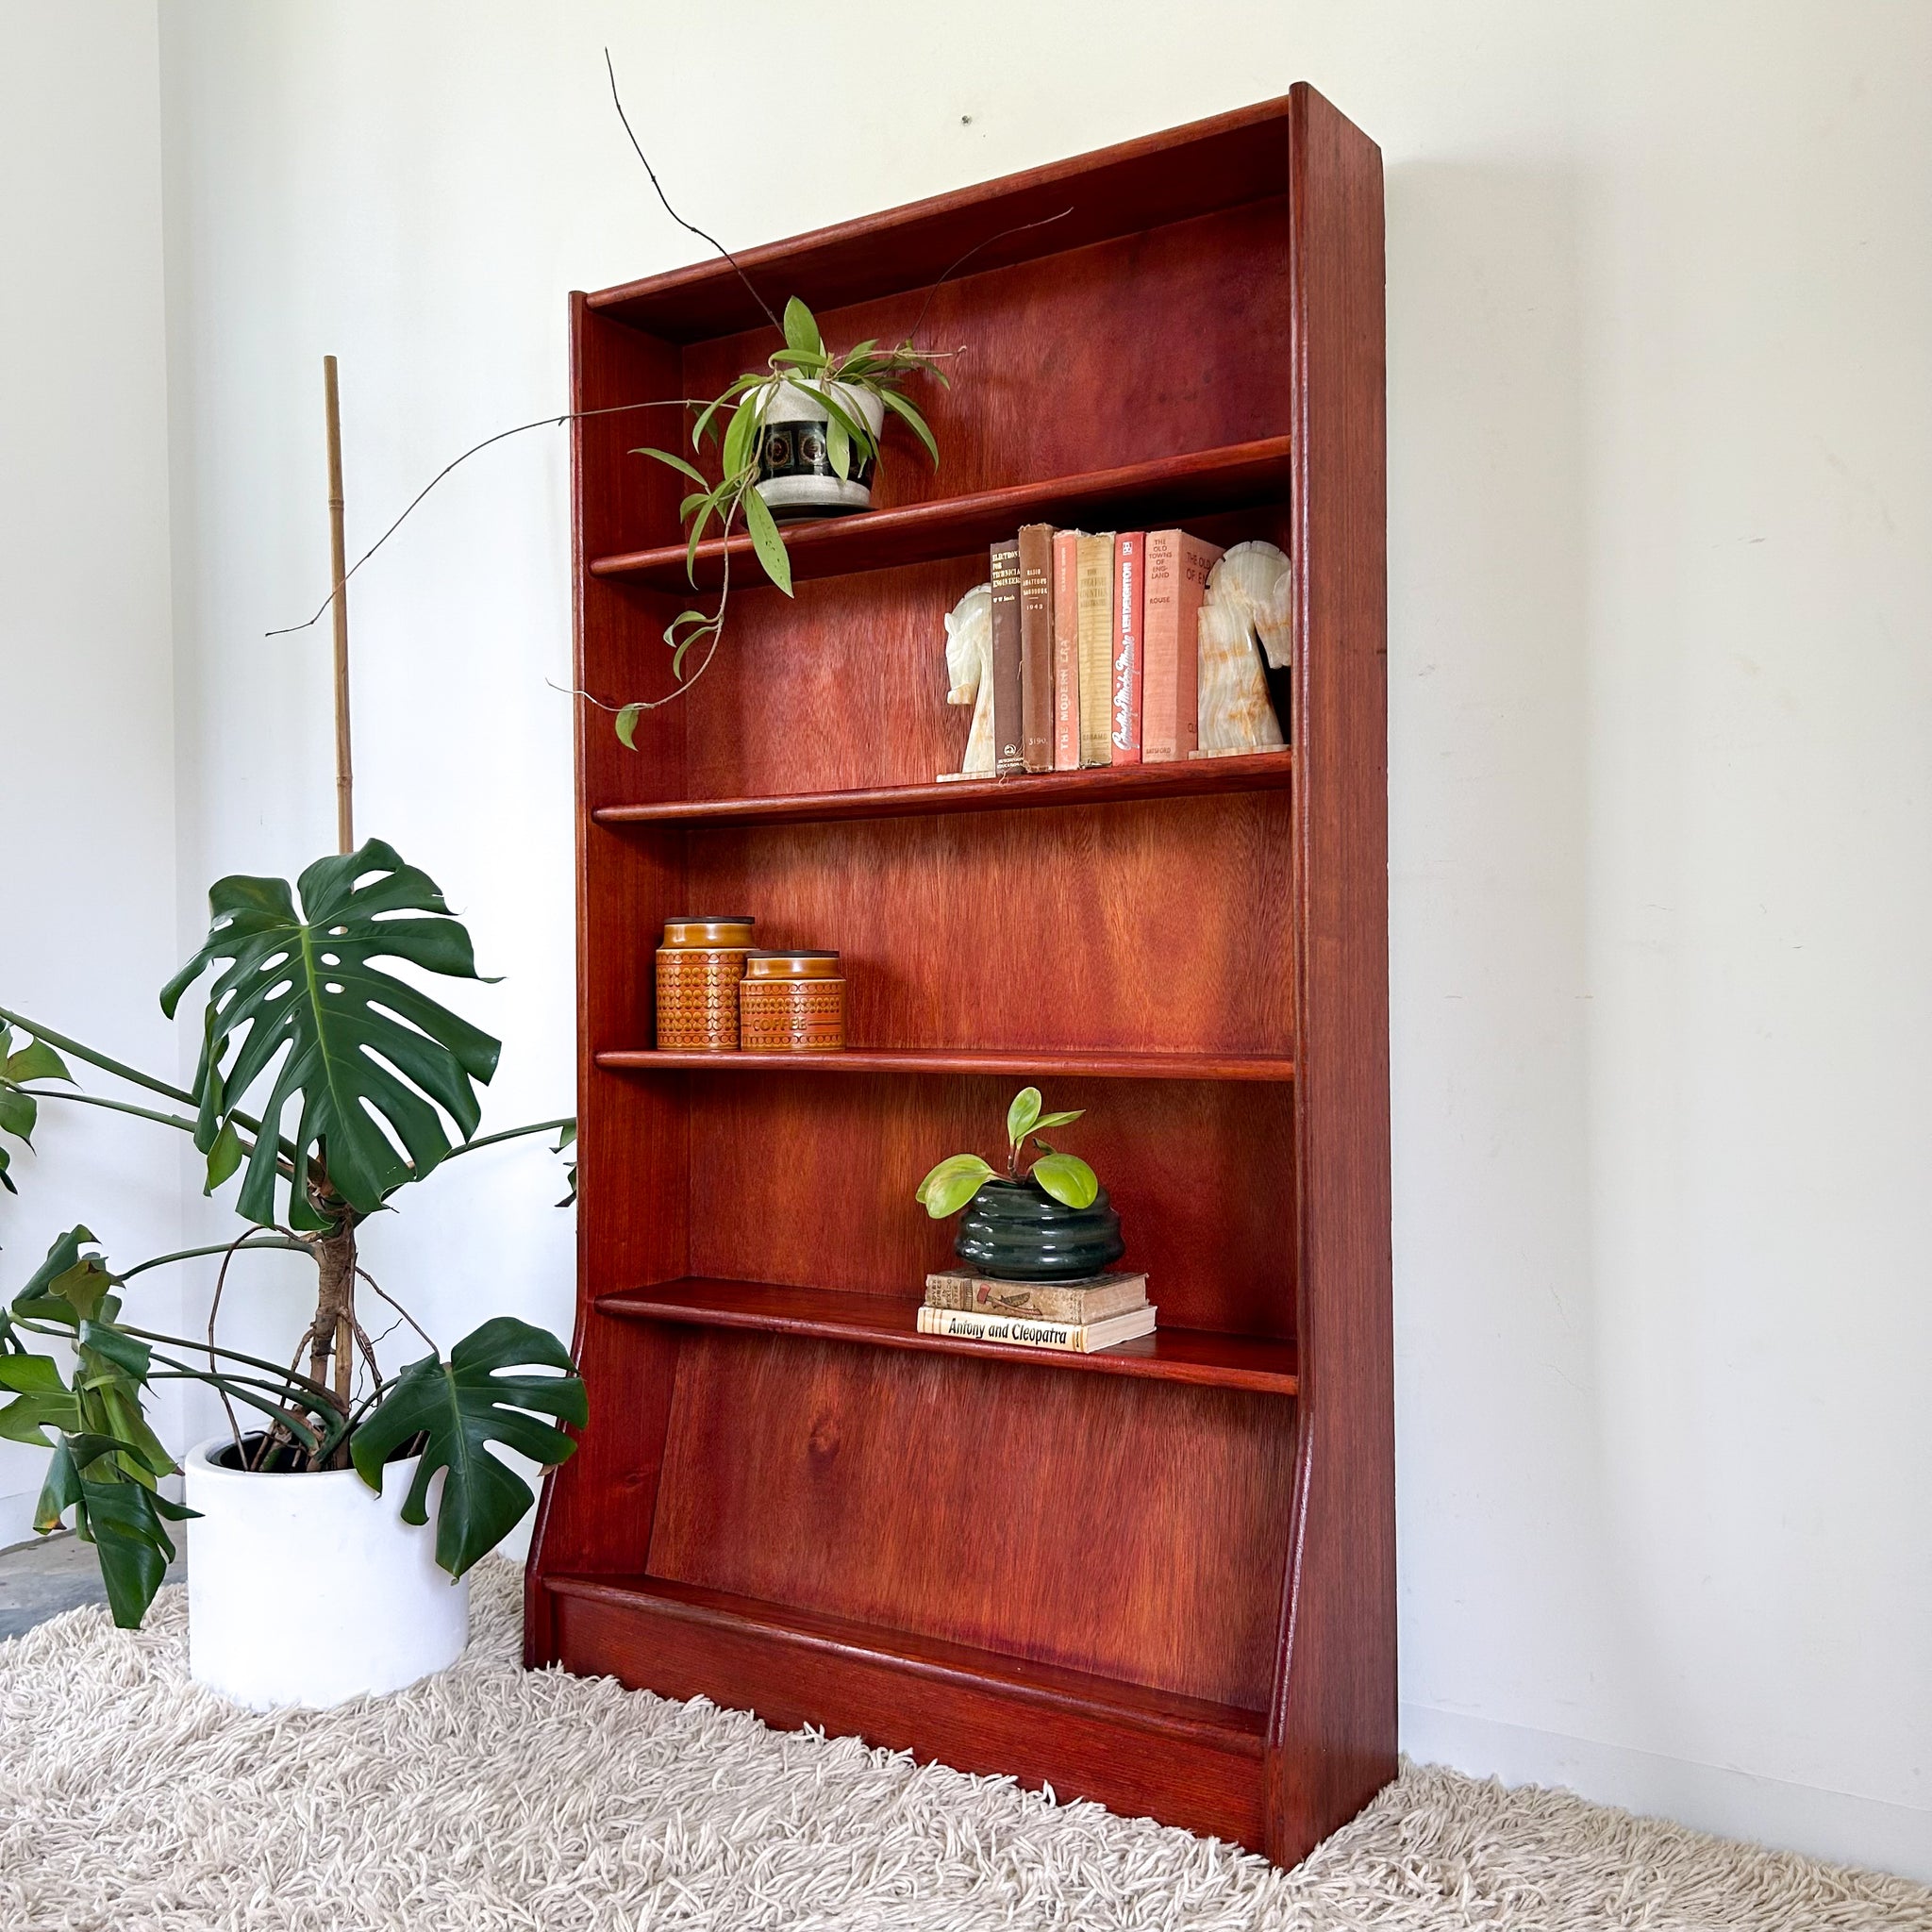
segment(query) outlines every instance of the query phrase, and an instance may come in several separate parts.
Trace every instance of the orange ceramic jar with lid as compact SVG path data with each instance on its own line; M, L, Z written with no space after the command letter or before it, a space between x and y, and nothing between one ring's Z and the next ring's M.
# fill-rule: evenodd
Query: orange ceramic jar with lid
M740 990L740 1035L744 1051L836 1051L845 1046L845 987L837 952L813 951L751 952Z
M751 945L755 919L749 915L698 915L668 921L656 957L657 979L658 1048L661 1051L723 1052L736 1050L739 1043L739 989Z

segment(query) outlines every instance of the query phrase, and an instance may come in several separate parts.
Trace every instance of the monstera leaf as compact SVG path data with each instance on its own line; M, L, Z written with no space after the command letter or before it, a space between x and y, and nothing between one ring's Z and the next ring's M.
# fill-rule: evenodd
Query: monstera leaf
M400 1514L408 1524L425 1524L427 1488L439 1468L446 1471L438 1516L435 1560L454 1576L460 1576L508 1534L534 1501L529 1486L486 1447L493 1440L545 1466L560 1463L575 1450L575 1441L539 1415L555 1416L581 1428L589 1419L585 1391L563 1346L553 1335L512 1318L499 1316L454 1346L447 1363L430 1356L409 1366L351 1440L351 1457L366 1484L380 1492L385 1463L392 1453L421 1434L425 1439L420 1465ZM566 1372L556 1375L517 1374L505 1372L534 1366Z
M210 1189L242 1164L247 1118L235 1110L283 1052L247 1163L237 1208L260 1224L275 1224L278 1176L293 1176L287 1220L311 1231L330 1224L308 1198L312 1158L336 1193L359 1214L372 1213L395 1188L429 1174L452 1150L443 1114L469 1139L481 1117L474 1082L491 1080L501 1043L373 961L389 958L442 976L476 979L471 939L430 878L380 841L370 841L352 854L321 859L302 873L293 894L285 880L238 875L220 880L208 894L213 922L207 943L160 994L171 1018L183 992L211 963L226 964L211 990L196 1077L197 1144L208 1157ZM299 1098L299 1124L288 1148L277 1140L285 1112Z
M58 1052L37 1039L15 1051L11 1026L0 1022L0 1134L10 1135L29 1145L38 1115L38 1104L32 1093L21 1090L20 1083L29 1079L73 1080ZM10 1153L0 1143L0 1186L11 1194L19 1191L8 1173Z
M52 1447L53 1453L35 1515L35 1528L44 1534L58 1527L71 1508L77 1535L94 1544L114 1621L123 1628L138 1627L175 1552L162 1519L181 1521L193 1513L158 1494L156 1481L176 1467L142 1413L150 1359L146 1344L113 1326L121 1307L110 1273L99 1257L82 1252L94 1239L79 1225L56 1240L42 1266L11 1304L14 1318L54 1323L73 1333L75 1360L70 1378L52 1357L26 1352L9 1320L0 1321L0 1391L13 1396L0 1410L0 1437Z

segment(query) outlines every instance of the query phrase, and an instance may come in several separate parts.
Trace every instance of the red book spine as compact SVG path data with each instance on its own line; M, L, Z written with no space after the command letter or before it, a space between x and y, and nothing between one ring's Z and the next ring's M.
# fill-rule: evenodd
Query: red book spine
M1080 762L1080 725L1078 641L1078 531L1057 531L1053 545L1053 708L1054 721L1053 769L1060 771L1078 769Z
M1115 607L1111 731L1111 764L1136 764L1141 762L1142 672L1141 630L1144 591L1144 533L1133 532L1117 535L1115 550Z

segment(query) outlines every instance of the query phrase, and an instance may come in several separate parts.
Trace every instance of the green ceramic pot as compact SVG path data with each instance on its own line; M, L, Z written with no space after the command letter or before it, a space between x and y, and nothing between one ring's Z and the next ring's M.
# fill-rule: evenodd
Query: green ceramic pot
M964 1210L954 1248L960 1260L974 1271L1000 1280L1048 1281L1078 1279L1101 1273L1124 1253L1119 1220L1103 1187L1091 1206L1075 1209L1056 1200L1031 1179L1023 1182L995 1178L985 1182Z

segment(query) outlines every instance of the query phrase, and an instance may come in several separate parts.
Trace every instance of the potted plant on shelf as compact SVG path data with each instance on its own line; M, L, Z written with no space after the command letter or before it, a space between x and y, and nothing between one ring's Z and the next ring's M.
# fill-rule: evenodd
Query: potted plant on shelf
M924 417L904 391L907 378L923 374L947 385L937 353L915 348L909 340L889 350L870 339L839 355L826 350L811 309L795 295L785 304L782 325L785 345L772 354L765 368L741 374L699 410L691 439L693 455L702 455L708 441L718 441L721 476L714 484L690 458L648 445L632 451L666 465L696 486L682 501L688 579L695 584L696 549L713 525L719 540L728 540L741 518L765 575L788 596L793 594L790 563L777 520L838 516L868 508L887 415L896 415L918 437L938 468L939 445ZM663 630L680 693L706 669L722 631L729 592L728 550L716 610L686 609ZM631 749L638 717L657 705L639 701L617 708L616 732ZM689 680L685 665L699 643L705 647Z
M234 1241L113 1268L86 1225L63 1234L0 1321L0 1435L54 1450L35 1524L49 1533L67 1516L96 1552L116 1624L139 1625L175 1552L166 1524L190 1521L191 1666L195 1678L250 1705L327 1705L360 1691L388 1691L455 1659L467 1638L465 1573L515 1525L535 1499L492 1444L552 1466L575 1447L557 1423L585 1424L586 1394L562 1341L519 1319L491 1319L444 1353L371 1276L358 1254L358 1226L451 1158L492 1142L556 1128L569 1149L575 1123L550 1121L478 1138L477 1085L492 1077L501 1043L375 961L447 977L477 979L471 939L431 879L379 840L308 866L297 881L234 875L212 888L208 941L159 996L170 1017L202 974L218 967L200 1017L202 1047L192 1091L124 1064L18 1014L0 1009L0 1129L25 1142L48 1101L113 1108L190 1134L205 1160L208 1193L241 1174L235 1208L248 1224ZM216 1333L222 1295L235 1256L263 1249L305 1253L315 1266L316 1307L285 1364L231 1348ZM222 1255L205 1339L158 1333L128 1319L122 1287L151 1268ZM158 1488L176 1467L144 1413L158 1384L187 1380L217 1392L230 1427L186 1457L185 1507ZM429 1352L390 1373L358 1312L358 1282L415 1328ZM70 1057L192 1114L78 1091ZM72 1350L71 1367L37 1342Z
M1056 1149L1039 1136L1081 1118L1084 1109L1043 1113L1041 1091L1029 1085L1015 1095L1007 1112L1008 1159L1004 1176L977 1154L958 1154L937 1163L923 1180L914 1197L936 1221L966 1209L954 1245L958 1257L975 1271L996 1278L1036 1281L1077 1280L1100 1273L1124 1253L1119 1219L1091 1167L1078 1157ZM1025 1173L1022 1165L1029 1139L1040 1150Z

